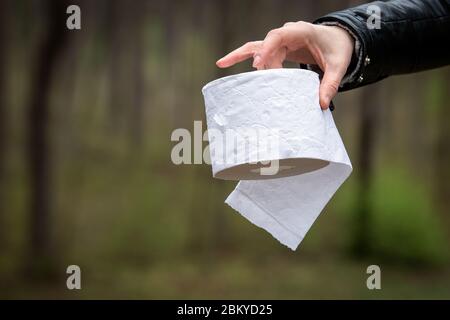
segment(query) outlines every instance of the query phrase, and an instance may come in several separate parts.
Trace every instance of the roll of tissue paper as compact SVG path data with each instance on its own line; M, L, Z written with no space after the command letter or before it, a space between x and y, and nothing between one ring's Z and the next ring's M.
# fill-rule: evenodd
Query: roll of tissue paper
M214 177L229 180L241 180L225 202L254 224L266 230L283 244L295 250L322 210L336 191L351 173L352 166L329 109L323 111L319 104L319 79L317 74L308 70L294 69L271 69L238 74L218 79L207 84L202 90L205 102L211 164Z

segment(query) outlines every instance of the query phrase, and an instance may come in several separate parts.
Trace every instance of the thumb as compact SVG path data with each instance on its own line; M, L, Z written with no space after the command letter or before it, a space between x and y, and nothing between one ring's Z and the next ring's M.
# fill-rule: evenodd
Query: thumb
M319 94L319 100L321 108L325 110L328 108L331 101L337 93L340 83L344 75L344 72L335 69L329 68L326 69L320 85Z

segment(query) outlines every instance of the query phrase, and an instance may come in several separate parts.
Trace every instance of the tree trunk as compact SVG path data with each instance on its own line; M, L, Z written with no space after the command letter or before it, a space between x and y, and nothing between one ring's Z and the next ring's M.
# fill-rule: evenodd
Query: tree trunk
M1 253L6 246L6 226L5 228L6 219L5 215L6 209L5 181L6 171L5 167L6 163L6 147L7 121L5 91L6 93L5 86L6 73L7 71L5 67L7 64L5 60L6 42L6 37L7 33L6 29L8 26L8 21L6 21L8 15L6 11L8 9L6 1L0 1L0 251Z
M355 229L353 241L353 250L355 255L359 257L367 256L370 251L370 220L371 216L370 191L372 184L373 165L376 123L377 123L379 90L376 84L362 89L361 101L360 105L361 119L359 139L358 164L357 181L356 211Z
M51 247L51 221L50 208L51 198L50 189L52 167L50 163L49 116L50 109L49 102L51 83L57 60L63 48L67 32L66 23L66 9L69 4L65 1L59 0L45 0L47 15L46 19L45 36L38 49L35 64L36 68L32 76L31 89L31 99L28 111L28 144L27 149L30 180L30 239L27 269L40 275L51 270L52 262Z
M145 80L143 68L143 31L143 23L144 19L143 4L142 2L133 2L132 9L132 17L134 39L133 48L133 81L133 104L131 112L130 131L132 144L135 146L140 146L142 142L143 130L144 84Z
M450 80L450 68L447 68L441 72L442 78L442 87L440 91L439 108L439 114L437 126L437 140L435 146L436 172L435 170L436 178L436 190L439 206L442 212L449 212L448 201L450 194L450 170L448 166L450 162L450 115L447 109L448 103L450 99L450 90L449 86ZM448 215L444 216L448 219Z
M122 53L121 44L122 46L121 28L123 28L123 21L120 13L122 6L122 0L111 0L105 4L108 11L107 24L107 29L109 45L109 86L110 84L109 92L110 98L109 129L114 132L121 129L122 121L121 119L123 102L122 71L120 67L122 59Z

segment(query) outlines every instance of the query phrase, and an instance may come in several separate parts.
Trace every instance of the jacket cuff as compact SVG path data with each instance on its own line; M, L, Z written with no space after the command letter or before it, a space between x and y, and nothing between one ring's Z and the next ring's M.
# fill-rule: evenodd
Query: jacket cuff
M351 59L357 63L351 63L343 80L338 91L345 91L369 84L377 81L384 77L376 71L377 67L375 61L376 57L369 57L368 53L373 51L372 49L373 43L370 32L358 32L358 30L363 30L367 29L366 20L350 10L346 10L329 14L314 21L313 24L334 25L343 28L349 32L355 39L355 51Z
M358 73L361 68L363 64L363 56L361 48L361 43L359 39L352 30L343 25L336 21L325 21L327 22L317 23L318 24L329 26L336 26L341 28L348 32L354 41L354 50L349 65L339 87L342 88L348 83L355 82L358 78Z

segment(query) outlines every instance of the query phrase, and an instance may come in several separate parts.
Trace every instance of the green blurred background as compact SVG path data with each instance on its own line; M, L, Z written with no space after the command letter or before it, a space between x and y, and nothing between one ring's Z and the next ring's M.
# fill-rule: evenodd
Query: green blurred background
M291 251L222 203L237 183L213 179L208 165L174 165L170 159L172 131L177 128L193 129L193 120L205 120L201 86L217 77L251 70L251 61L227 70L217 70L215 61L230 50L250 40L262 39L269 30L290 21L311 21L323 14L362 3L358 1L291 0L225 1L212 0L164 1L87 0L67 2L63 0L0 0L0 298L288 298L450 298L450 167L450 67L413 75L393 77L372 86L340 94L335 100L336 109L333 114L354 166L354 172L324 210L296 252ZM82 30L68 31L65 27L68 4L79 4L82 14ZM82 271L82 290L69 291L66 287L66 266L78 264ZM382 274L382 290L368 290L366 268L372 264L380 265Z

